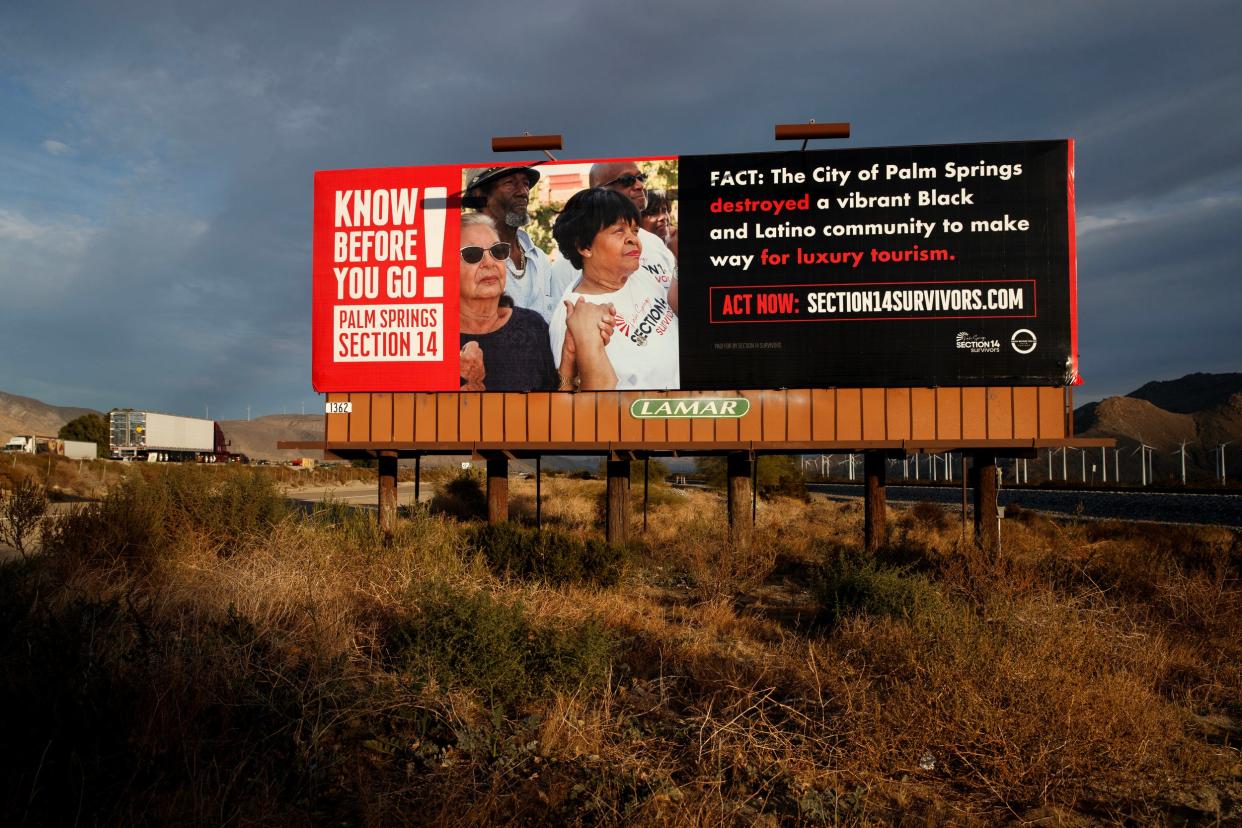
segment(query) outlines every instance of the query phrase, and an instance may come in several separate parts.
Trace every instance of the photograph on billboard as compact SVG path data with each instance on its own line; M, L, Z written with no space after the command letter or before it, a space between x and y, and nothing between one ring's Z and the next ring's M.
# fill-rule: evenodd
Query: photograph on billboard
M1061 385L1077 381L1072 141L1045 141L913 147L325 171L315 176L313 275L313 378L317 392L436 391L712 390L854 386Z

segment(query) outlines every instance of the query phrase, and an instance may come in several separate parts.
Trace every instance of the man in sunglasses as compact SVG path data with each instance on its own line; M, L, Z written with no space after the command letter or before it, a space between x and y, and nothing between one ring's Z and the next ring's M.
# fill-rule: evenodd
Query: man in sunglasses
M629 198L641 213L647 206L646 176L633 161L594 163L589 173L589 186L614 190ZM676 258L661 238L640 227L638 234L642 247L640 266L652 275L667 292L675 284L677 276L677 265ZM553 268L553 281L571 286L577 283L581 275L565 258L557 260Z
M568 285L565 281L555 282L551 262L546 253L537 247L523 228L531 221L529 210L529 193L540 177L540 172L530 166L489 167L478 172L469 180L462 206L472 207L493 219L501 242L510 244L510 254L506 262L506 291L516 306L535 310L547 322Z

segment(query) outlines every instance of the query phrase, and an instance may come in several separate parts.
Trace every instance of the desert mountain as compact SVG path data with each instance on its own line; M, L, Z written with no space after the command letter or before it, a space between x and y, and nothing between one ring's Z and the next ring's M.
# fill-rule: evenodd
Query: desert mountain
M0 392L0 442L6 442L11 436L31 434L49 436L55 436L61 427L71 420L86 413L94 413L92 409L76 407L50 405L35 399Z
M1174 380L1148 382L1126 396L1147 401L1167 411L1186 414L1190 414L1226 405L1231 397L1242 390L1242 373L1193 373Z
M250 420L226 420L218 422L230 444L230 452L246 455L253 460L260 459L278 461L292 460L299 457L322 458L322 452L310 450L281 450L276 448L277 442L283 440L296 441L324 440L324 414L274 414L254 418Z
M1214 480L1217 461L1216 451L1222 442L1233 442L1232 455L1227 448L1227 464L1231 478L1242 473L1242 465L1238 461L1242 447L1242 374L1192 374L1177 380L1147 383L1131 395L1110 398L1079 407L1074 413L1075 433L1084 436L1116 437L1119 442L1123 480L1136 476L1138 459L1136 452L1140 442L1153 448L1156 481L1173 482L1181 479L1181 446L1185 441L1187 476L1189 482ZM1167 405L1157 405L1154 400L1160 400Z

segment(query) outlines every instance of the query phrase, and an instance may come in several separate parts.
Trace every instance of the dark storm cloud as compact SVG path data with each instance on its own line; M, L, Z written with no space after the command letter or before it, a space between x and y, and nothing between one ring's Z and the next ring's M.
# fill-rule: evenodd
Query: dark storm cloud
M0 11L0 90L21 122L0 125L0 277L7 291L4 351L21 356L0 366L0 388L69 404L146 406L230 416L309 401L310 196L313 169L488 160L487 137L524 131L564 133L569 157L747 151L771 148L771 124L810 118L853 121L856 145L1077 137L1084 367L1086 399L1191 370L1237 370L1228 324L1240 296L1233 279L1242 174L1242 62L1232 41L1237 9L1228 3L1199 4L1175 13L1128 4L883 4L765 3L730 9L720 4L516 4L252 5L134 3L117 6L39 4Z

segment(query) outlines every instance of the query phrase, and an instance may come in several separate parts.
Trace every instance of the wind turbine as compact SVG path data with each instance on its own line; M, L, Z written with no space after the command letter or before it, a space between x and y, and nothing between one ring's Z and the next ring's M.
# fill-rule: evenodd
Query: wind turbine
M1180 455L1181 463L1181 477L1182 485L1186 486L1186 447L1189 441L1183 440L1180 445L1180 449L1176 453Z
M1140 454L1141 486L1146 487L1147 485L1146 445L1142 441L1132 454Z
M1222 443L1218 446L1219 456L1219 478L1222 486L1226 485L1227 481L1225 458L1225 447L1233 441L1227 441Z

